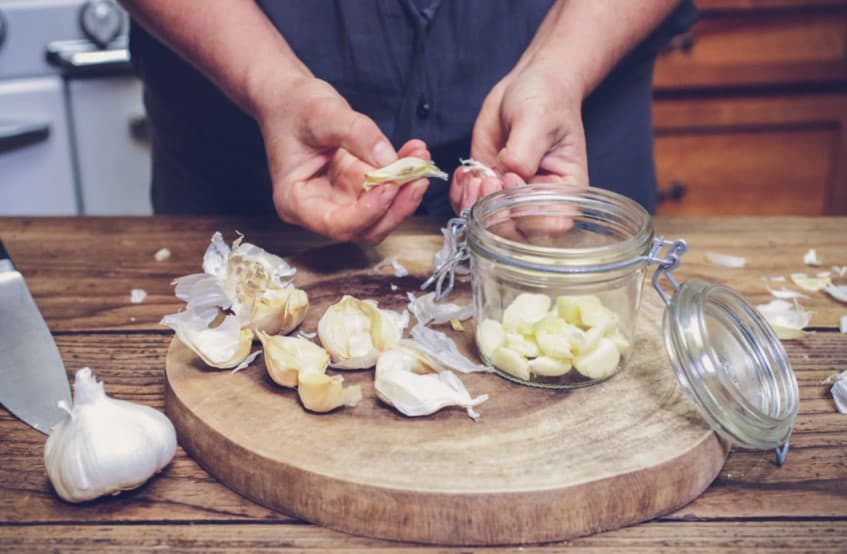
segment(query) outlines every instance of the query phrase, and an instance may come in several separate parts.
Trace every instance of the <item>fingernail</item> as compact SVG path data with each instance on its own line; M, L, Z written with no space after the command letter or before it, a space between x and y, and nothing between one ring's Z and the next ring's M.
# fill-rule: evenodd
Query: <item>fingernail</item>
M377 164L381 167L388 165L396 160L396 154L390 144L381 140L373 147L373 157Z

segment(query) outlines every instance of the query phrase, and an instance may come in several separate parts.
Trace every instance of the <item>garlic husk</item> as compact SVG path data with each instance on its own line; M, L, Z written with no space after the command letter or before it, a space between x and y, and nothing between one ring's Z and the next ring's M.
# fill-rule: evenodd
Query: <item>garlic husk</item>
M413 293L409 292L407 294L409 301L407 308L411 314L415 316L419 324L424 325L431 324L438 325L446 323L452 320L462 321L468 319L473 316L473 304L459 305L452 303L444 303L436 302L435 297L435 293L430 293L417 297Z
M430 161L415 157L404 157L384 167L365 174L365 181L362 189L367 190L379 184L390 182L400 186L415 180L423 178L435 178L447 180L448 176Z
M744 268L747 262L746 258L714 252L707 252L705 255L707 261L723 267L737 269Z
M778 338L783 340L800 338L805 335L804 328L808 326L811 320L812 314L804 310L795 299L793 304L786 301L777 299L767 304L756 306L757 310L762 314L771 326Z
M793 283L801 289L811 292L816 292L822 290L826 287L831 284L831 279L828 277L810 277L803 273L791 273L790 277Z
M380 355L376 367L374 384L378 398L408 417L415 417L429 415L449 406L456 406L464 408L472 419L477 420L480 416L473 408L486 401L489 396L483 395L473 398L459 378L450 371L441 371L437 373L426 373L422 371L424 365L421 359L413 353L401 348L387 351Z
M138 487L166 466L174 456L176 447L176 434L173 425L165 415L150 407L112 398L105 394L102 383L96 381L89 367L77 371L74 384L74 404L65 419L53 427L45 445L44 461L48 476L58 495L68 502L80 502Z
M383 269L387 267L391 267L394 277L400 278L408 276L409 274L408 270L401 264L396 256L390 256L392 257L385 258L373 267L373 271L378 272L382 272Z
M401 340L400 342L406 348L414 350L431 361L434 367L440 367L456 371L461 373L492 372L494 368L474 363L462 354L453 340L444 333L417 323L410 332L411 340Z
M242 329L240 320L237 316L231 315L224 317L221 323L215 327L210 327L212 320L198 315L189 309L175 314L166 315L160 323L174 330L180 341L198 355L209 366L224 369L230 369L240 364L249 356L253 337L253 332L249 329Z
M804 254L803 261L805 265L817 267L823 265L817 254L815 249L810 249Z
M249 327L256 332L263 332L270 335L287 334L294 330L304 319L309 306L308 294L303 290L291 287L276 289L270 289L257 299L252 307Z
M449 229L443 226L440 230L444 238L442 247L439 250L433 257L433 267L436 269L441 268L447 261L450 256L452 243L456 241L451 238L451 234ZM465 275L471 273L466 261L455 266L454 271L456 275Z
M847 303L847 286L841 285L836 285L829 283L823 290L830 296L834 299L838 301L843 303Z
M496 173L492 168L481 162L472 158L464 159L460 157L460 165L459 170L465 173L471 173L477 177L497 177Z
M324 413L343 407L355 407L362 398L361 387L357 385L343 387L343 377L339 375L329 376L323 373L307 373L300 373L298 385L298 395L305 409L313 412Z
M317 332L321 343L330 355L333 367L339 369L362 369L374 366L380 353L396 345L402 335L402 323L396 313L391 313L379 309L373 301L360 300L346 294L338 303L329 306L318 322Z
M308 340L301 338L282 336L270 336L260 331L257 335L263 346L266 369L273 381L282 386L292 388L298 385L300 375L304 373L324 373L330 361L329 355L323 348Z

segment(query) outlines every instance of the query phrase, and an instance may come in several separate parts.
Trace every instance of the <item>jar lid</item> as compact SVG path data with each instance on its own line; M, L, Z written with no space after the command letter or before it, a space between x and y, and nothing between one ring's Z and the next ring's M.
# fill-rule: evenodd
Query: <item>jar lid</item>
M691 280L679 286L668 303L663 322L665 346L673 368L685 394L715 431L737 445L752 449L777 448L778 463L782 463L787 452L788 439L798 411L799 393L797 381L783 346L767 322L757 310L730 288L698 280Z

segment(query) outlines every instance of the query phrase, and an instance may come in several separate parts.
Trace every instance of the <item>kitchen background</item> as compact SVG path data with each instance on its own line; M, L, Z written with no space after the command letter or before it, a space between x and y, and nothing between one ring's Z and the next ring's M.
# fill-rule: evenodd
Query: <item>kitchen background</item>
M702 20L688 33L677 37L657 61L654 114L661 215L774 214L847 214L847 0L697 0ZM126 46L128 23L125 15L112 0L0 0L0 215L151 214L149 194L149 142L139 84L132 75Z

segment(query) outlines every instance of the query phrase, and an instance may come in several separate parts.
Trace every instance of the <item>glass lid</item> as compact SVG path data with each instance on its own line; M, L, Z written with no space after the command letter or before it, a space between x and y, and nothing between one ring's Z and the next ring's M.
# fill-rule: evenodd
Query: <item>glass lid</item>
M797 381L783 346L766 321L753 306L728 287L692 279L678 287L668 304L663 321L665 346L674 370L683 390L704 418L720 435L740 446L752 449L777 449L778 464L782 463L787 453L789 436L798 411L799 395Z

